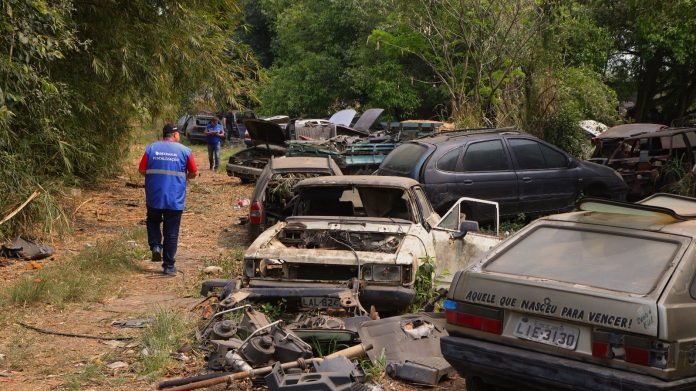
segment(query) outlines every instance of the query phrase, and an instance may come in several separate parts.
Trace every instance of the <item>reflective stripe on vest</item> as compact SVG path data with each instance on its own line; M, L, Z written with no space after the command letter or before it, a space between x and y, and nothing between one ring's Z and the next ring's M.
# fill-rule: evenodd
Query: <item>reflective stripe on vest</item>
M169 175L182 177L186 177L186 173L177 171L170 170L156 169L147 169L145 174L156 174Z

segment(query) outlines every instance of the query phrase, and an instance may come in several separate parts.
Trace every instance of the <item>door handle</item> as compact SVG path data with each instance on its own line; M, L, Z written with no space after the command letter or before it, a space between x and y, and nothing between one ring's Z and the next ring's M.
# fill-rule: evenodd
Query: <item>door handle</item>
M462 181L463 184L468 185L473 184L473 180L467 179L466 179Z
M522 180L524 182L532 182L532 178L530 177L523 177Z

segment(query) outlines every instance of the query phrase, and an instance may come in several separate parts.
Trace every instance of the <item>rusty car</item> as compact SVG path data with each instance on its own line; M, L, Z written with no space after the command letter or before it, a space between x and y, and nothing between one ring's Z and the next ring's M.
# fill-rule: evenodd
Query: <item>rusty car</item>
M632 123L617 125L609 128L592 138L592 142L594 149L591 156L588 160L594 163L605 164L607 159L614 153L620 142L626 138L641 135L648 135L656 133L662 129L666 128L667 125L647 123Z
M406 310L412 303L416 294L414 286L419 265L429 258L435 263L435 281L449 281L451 270L457 270L499 242L497 235L476 232L479 224L465 219L457 204L442 218L433 210L419 183L409 177L356 176L328 176L305 179L295 185L292 215L264 231L248 248L244 254L243 275L240 279L226 282L213 280L204 285L201 293L205 294L214 286L228 286L228 293L242 292L250 300L285 300L289 306L358 309L362 312L373 304L377 310L392 313Z
M621 174L628 187L627 198L632 201L644 198L658 191L671 191L670 187L690 172L695 163L694 154L696 150L696 128L663 128L656 132L641 134L623 139L615 148L609 157L603 163Z
M314 177L332 175L342 175L341 170L330 157L288 157L283 156L276 158L272 157L257 179L254 191L250 200L248 224L249 239L256 237L268 227L274 225L277 221L282 220L289 214L290 202L293 197L293 188L295 184L303 179Z
M456 273L444 305L449 336L440 339L443 356L466 378L467 389L486 390L496 386L551 390L696 390L696 229L696 199L667 194L656 194L635 204L597 199L580 200L577 212L549 216L536 220L467 268Z

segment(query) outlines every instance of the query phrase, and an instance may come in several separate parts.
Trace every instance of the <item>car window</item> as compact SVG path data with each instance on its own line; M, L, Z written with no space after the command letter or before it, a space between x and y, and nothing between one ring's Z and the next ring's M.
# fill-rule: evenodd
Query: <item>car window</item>
M469 172L476 171L501 171L509 169L509 163L502 144L501 140L491 140L489 141L479 142L471 144L467 149L462 160L462 164L461 171L465 171Z
M444 154L437 162L436 166L439 170L446 171L455 171L457 163L459 156L460 148L456 148Z
M679 243L646 236L630 236L619 233L603 231L590 231L568 228L542 226L535 229L508 247L484 267L485 271L525 276L638 294L646 294L652 291L675 256L679 247Z
M546 145L539 143L540 148L543 156L545 160L545 164L546 168L564 168L568 166L568 160L567 156L560 152Z
M526 170L542 169L546 168L546 164L540 148L540 144L534 141L525 139L508 139L509 144L514 155L518 163L519 169Z
M398 147L388 154L380 167L404 175L408 175L413 171L423 155L427 152L427 148L422 145L414 143L406 143Z

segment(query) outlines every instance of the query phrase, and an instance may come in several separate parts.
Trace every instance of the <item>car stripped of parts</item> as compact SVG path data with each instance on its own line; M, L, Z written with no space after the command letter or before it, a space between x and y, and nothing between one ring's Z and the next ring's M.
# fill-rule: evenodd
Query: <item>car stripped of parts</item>
M549 216L536 220L468 268L456 273L444 305L449 335L440 339L443 356L467 378L466 382L477 387L523 385L527 389L578 390L696 390L696 327L695 239L696 235L696 199L659 193L634 204L597 199L583 199L578 204L578 212Z
M294 185L295 196L292 201L292 215L261 233L245 252L242 277L237 280L213 280L205 283L201 292L206 295L212 287L226 287L221 294L221 299L234 292L244 292L251 301L285 300L290 308L318 308L348 311L355 315L363 315L373 306L380 312L398 312L407 309L413 301L416 293L414 286L419 265L426 259L434 259L436 282L447 281L448 271L460 269L501 240L496 235L477 234L477 223L465 221L457 202L443 219L434 212L418 183L410 178L378 176L327 176L305 179ZM483 202L497 206L494 202L463 198L460 202Z

